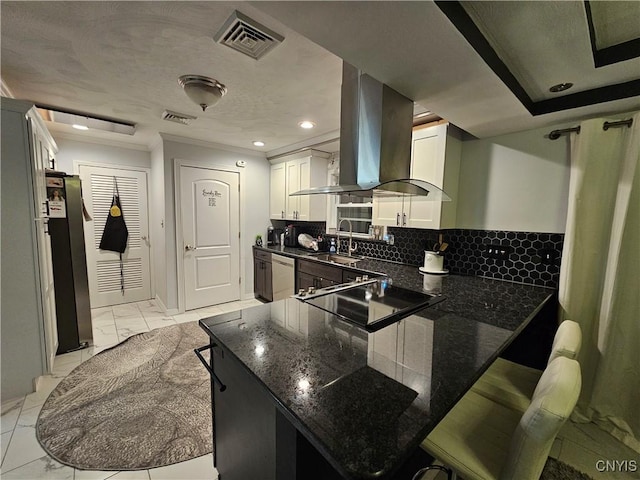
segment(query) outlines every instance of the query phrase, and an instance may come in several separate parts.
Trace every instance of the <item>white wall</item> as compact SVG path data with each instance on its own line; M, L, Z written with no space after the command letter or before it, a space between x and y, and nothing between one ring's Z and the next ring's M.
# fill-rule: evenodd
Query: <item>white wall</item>
M566 136L554 141L544 137L550 131L561 126L526 131L479 140L470 140L462 142L462 149L459 188L459 200L456 227L470 229L522 231L564 233L566 219L569 181L569 145Z
M59 152L56 156L57 163L56 168L69 174L75 174L79 173L74 169L74 162L78 161L109 165L119 165L134 166L142 168L151 168L151 160L149 151L142 149L132 147L130 148L86 142L58 136L54 133L53 135L59 148Z
M253 296L253 268L251 247L257 233L264 234L269 223L269 163L262 154L213 146L205 143L165 135L148 151L134 147L129 148L86 142L64 137L56 137L59 148L57 168L68 173L77 173L73 166L79 161L104 165L127 165L150 169L149 202L150 235L152 262L152 287L156 297L171 311L178 308L177 264L175 236L174 159L186 160L205 165L235 167L237 160L244 160L247 166L243 169L244 195L241 199L241 267L244 296Z
M269 223L269 182L270 166L264 155L247 151L235 151L195 142L187 139L183 141L174 137L163 136L165 199L165 223L167 298L166 307L170 309L177 308L178 304L175 222L174 158L212 167L217 166L236 167L236 162L241 159L247 163L243 170L244 194L241 198L241 268L244 297L253 297L253 276L252 247L256 234L265 235Z
M164 165L164 150L162 140L158 136L158 141L151 150L151 170L149 192L150 190L149 209L149 216L150 220L149 230L151 238L152 252L153 277L152 284L155 285L155 292L156 298L166 306L167 298L166 259L165 214L165 188Z

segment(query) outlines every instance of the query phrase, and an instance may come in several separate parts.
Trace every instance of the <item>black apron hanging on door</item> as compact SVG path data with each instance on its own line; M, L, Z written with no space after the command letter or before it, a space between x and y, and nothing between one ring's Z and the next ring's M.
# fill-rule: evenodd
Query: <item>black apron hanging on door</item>
M120 265L121 291L124 296L124 277L122 255L126 249L128 234L128 230L125 223L120 202L118 187L116 177L114 177L114 186L111 206L106 221L105 226L100 243L99 248L103 250L108 250L120 253Z

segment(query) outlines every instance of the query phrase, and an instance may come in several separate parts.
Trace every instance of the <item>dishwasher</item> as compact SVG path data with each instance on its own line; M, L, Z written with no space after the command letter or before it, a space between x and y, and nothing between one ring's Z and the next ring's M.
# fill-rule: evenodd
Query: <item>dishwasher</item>
M272 254L272 279L273 301L281 300L295 294L295 260L292 258L276 254Z

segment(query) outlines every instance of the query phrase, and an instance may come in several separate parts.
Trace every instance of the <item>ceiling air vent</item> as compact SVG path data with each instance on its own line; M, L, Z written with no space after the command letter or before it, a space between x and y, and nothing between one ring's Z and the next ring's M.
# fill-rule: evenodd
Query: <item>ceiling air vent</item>
M190 125L191 121L197 118L197 117L191 115L174 112L169 110L165 110L162 115L162 119L165 120L186 125Z
M254 59L258 60L274 47L283 41L284 37L237 11L233 13L214 37L215 41L234 49Z

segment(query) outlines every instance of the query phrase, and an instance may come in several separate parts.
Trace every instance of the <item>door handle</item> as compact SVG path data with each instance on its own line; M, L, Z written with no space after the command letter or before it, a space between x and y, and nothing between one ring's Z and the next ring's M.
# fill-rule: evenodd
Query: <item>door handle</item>
M147 240L147 236L141 236L141 238L144 242L145 241Z
M196 250L196 247L195 247L191 245L187 244L186 246L185 244L185 251L192 251Z

